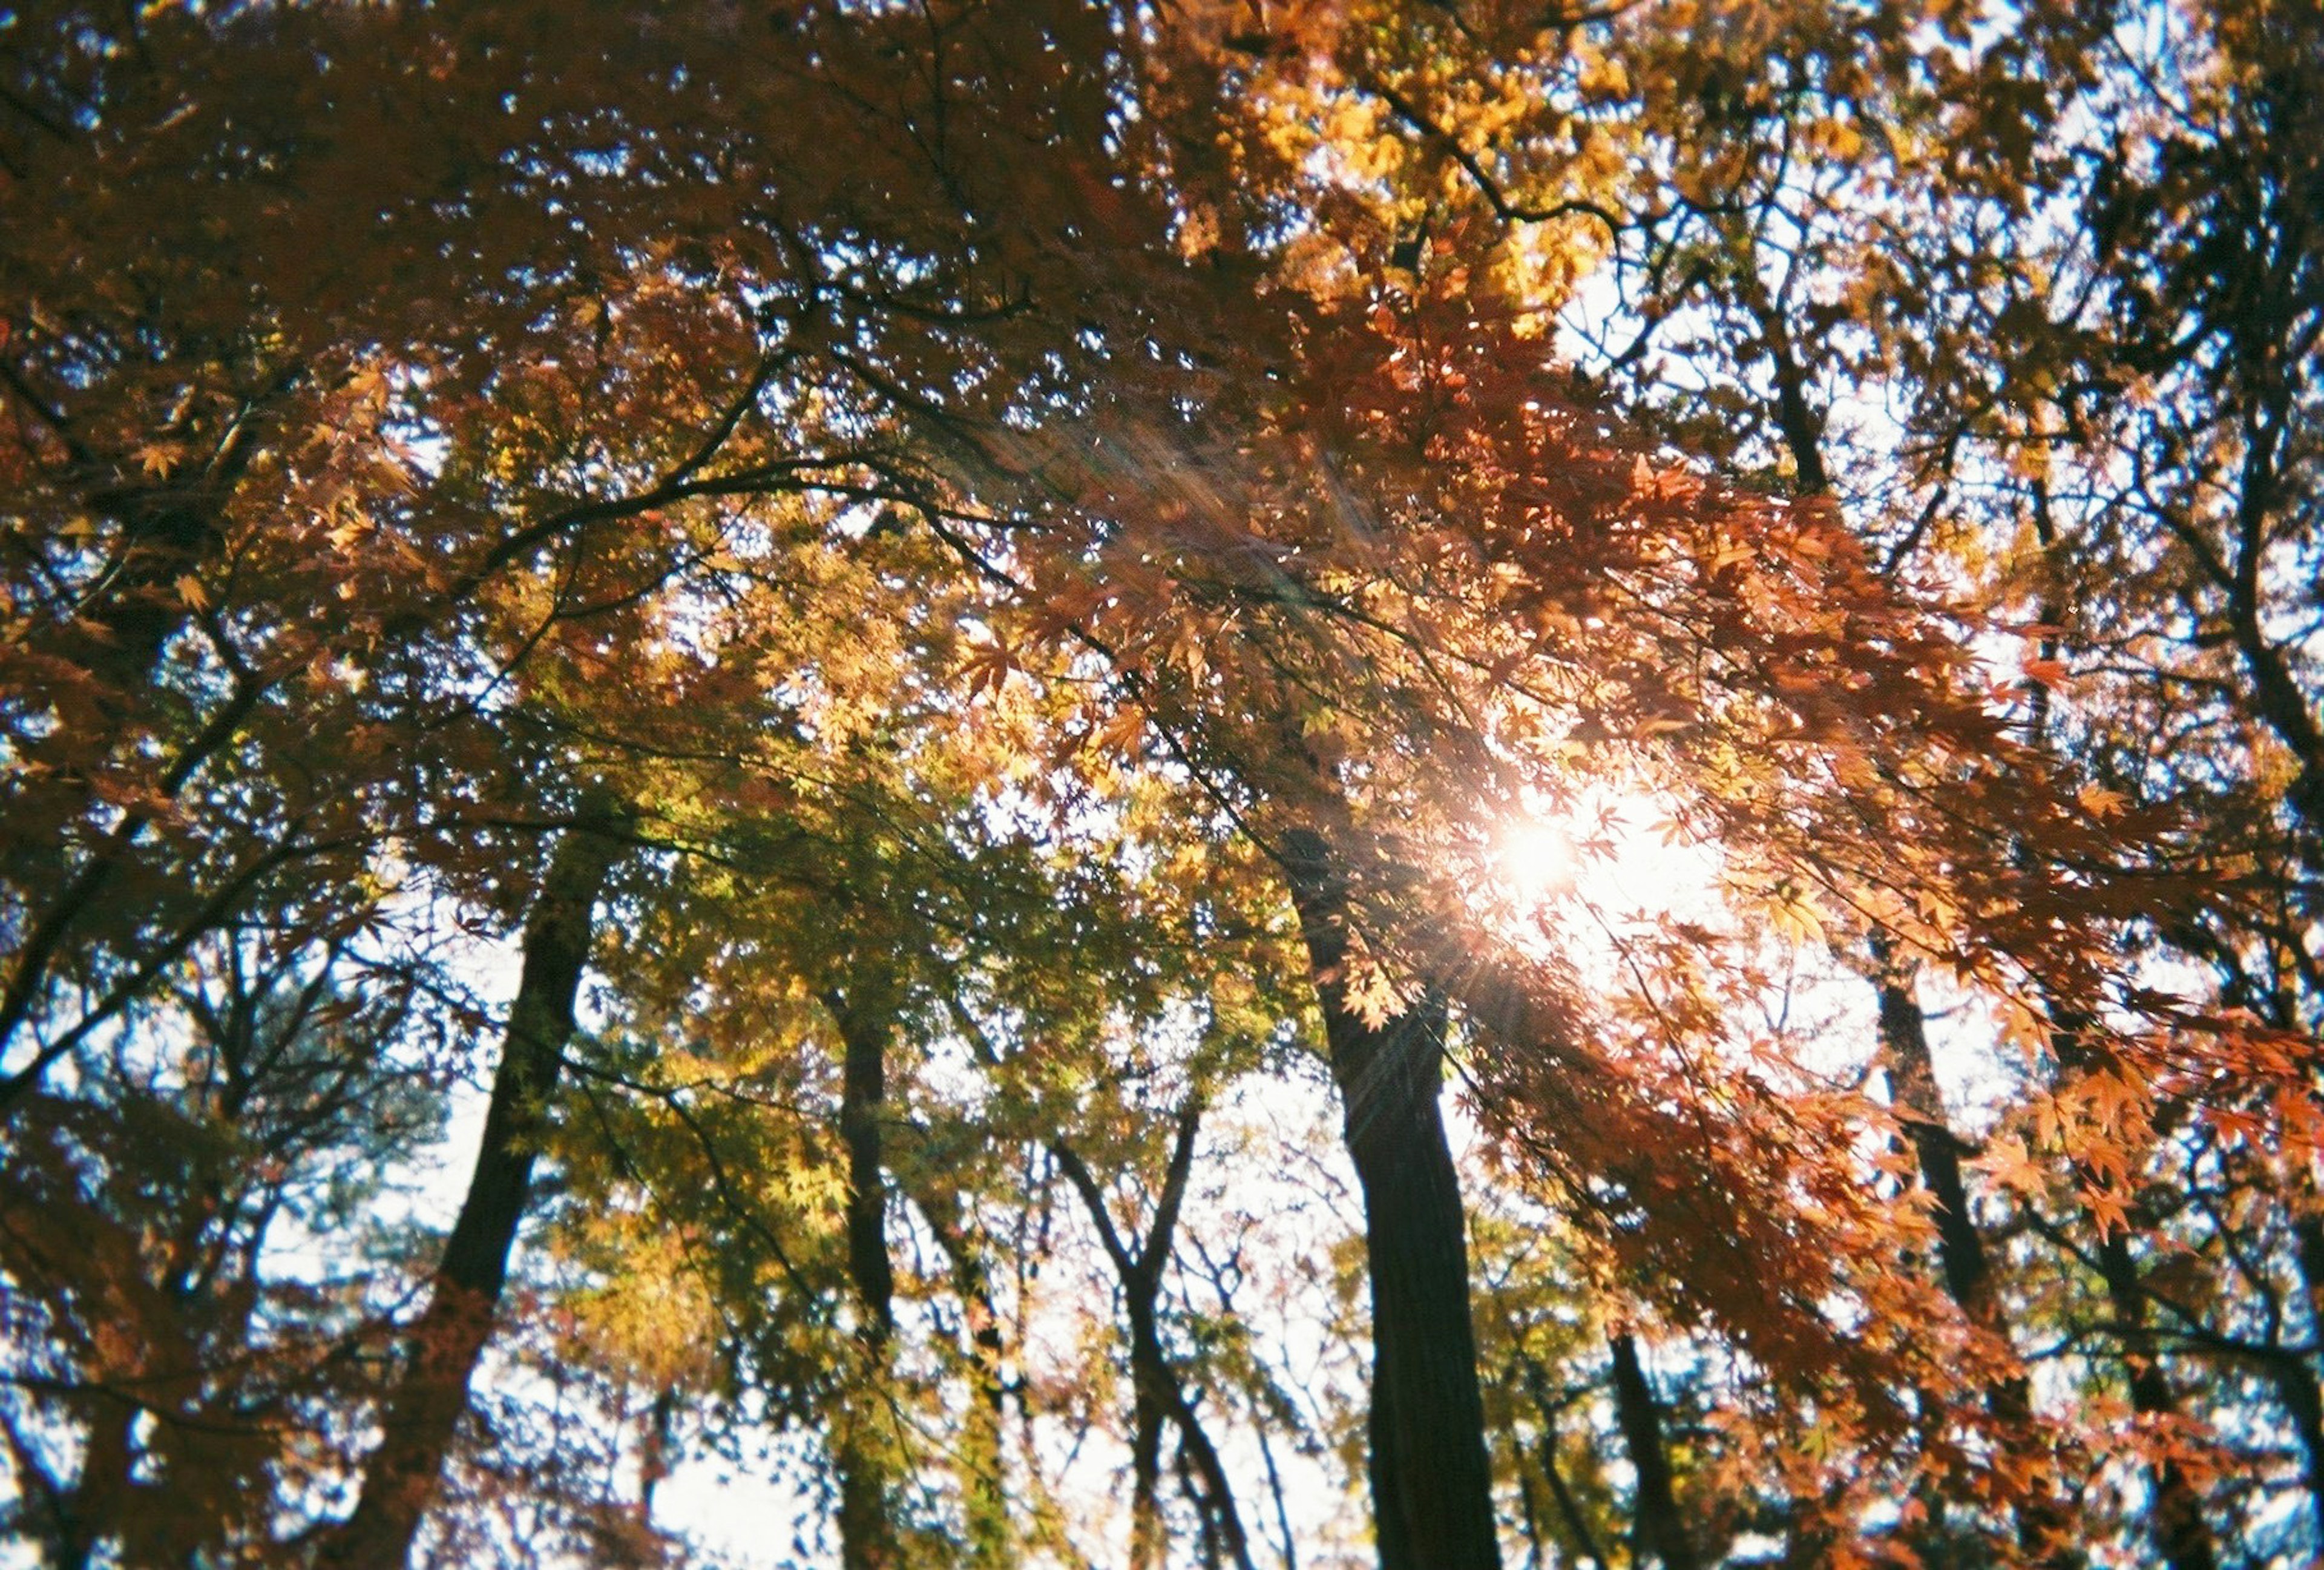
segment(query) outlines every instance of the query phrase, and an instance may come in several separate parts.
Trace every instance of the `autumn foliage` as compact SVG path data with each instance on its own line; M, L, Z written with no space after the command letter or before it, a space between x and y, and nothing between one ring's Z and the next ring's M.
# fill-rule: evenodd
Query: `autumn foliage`
M1659 0L1561 12L1496 0L22 6L0 14L0 1532L42 1565L593 1564L1596 1565L2291 1565L2324 1555L2324 672L2318 664L2324 260L2324 25L2302 5Z

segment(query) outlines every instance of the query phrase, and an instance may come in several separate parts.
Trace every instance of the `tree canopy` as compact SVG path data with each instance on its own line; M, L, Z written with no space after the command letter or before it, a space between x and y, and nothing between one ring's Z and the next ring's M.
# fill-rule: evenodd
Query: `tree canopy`
M2292 1565L2324 1554L2324 19L2291 0L1642 0L1565 10L1494 0L839 0L680 6L313 3L0 8L0 1534L36 1564L1005 1566Z

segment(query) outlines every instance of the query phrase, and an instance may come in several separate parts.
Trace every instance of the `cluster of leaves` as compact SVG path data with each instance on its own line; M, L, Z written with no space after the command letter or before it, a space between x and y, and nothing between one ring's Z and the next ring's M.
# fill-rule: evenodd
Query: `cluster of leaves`
M779 1472L796 1555L862 1565L1303 1562L1633 1564L2268 1564L2324 1545L2324 1224L2317 1043L2324 1020L2324 673L2317 664L2324 30L2297 6L1658 0L1565 14L1523 4L937 2L740 7L24 5L0 22L0 1400L8 1533L59 1565L715 1560L681 1495L715 1467ZM1545 888L1511 872L1512 835L1563 822L1574 865ZM1666 854L1581 827L1592 816L1666 818Z

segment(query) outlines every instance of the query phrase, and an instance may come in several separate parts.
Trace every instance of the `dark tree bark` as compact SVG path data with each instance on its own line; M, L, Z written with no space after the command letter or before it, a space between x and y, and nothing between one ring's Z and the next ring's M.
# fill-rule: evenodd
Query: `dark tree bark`
M97 1560L109 1540L120 1547L126 1520L124 1510L135 1491L131 1475L134 1460L130 1429L139 1413L130 1403L107 1400L102 1405L87 1438L80 1476L71 1488L51 1494L51 1516L56 1529L51 1547L57 1570L84 1570Z
M1699 1561L1674 1496L1673 1473L1665 1447L1659 1405L1639 1362L1633 1338L1625 1334L1611 1336L1612 1374L1618 1419L1637 1478L1634 1531L1641 1549L1656 1556L1665 1570L1696 1570Z
M2276 1390L2301 1446L2303 1478L2319 1528L2324 1528L2324 1388L2320 1388L2310 1357L2290 1348L2278 1349L2262 1364Z
M874 999L832 991L825 998L837 1022L843 1044L841 1133L849 1158L845 1224L849 1275L863 1321L857 1331L863 1388L835 1411L833 1452L840 1486L839 1522L844 1570L885 1570L899 1562L888 1483L891 1466L876 1428L877 1387L885 1381L893 1331L893 1274L885 1226L888 1191L882 1167L882 1121L886 1114L886 1055L894 1026L892 1013Z
M1008 1501L1004 1431L1007 1385L1004 1374L1004 1337L991 1292L987 1261L969 1234L956 1194L924 1194L916 1196L922 1214L945 1256L966 1319L973 1394L964 1421L958 1448L964 1477L966 1563L975 1570L999 1570L1017 1563Z
M2129 1243L2130 1228L2147 1229L2153 1220L2138 1194L2125 1196L2125 1224L2111 1224L2095 1213L2088 1217L2098 1238L2095 1261L2113 1308L2127 1368L2132 1408L2142 1417L2170 1418L2177 1415L2178 1399L2159 1360L2160 1347L2149 1322L2149 1299ZM2216 1570L2218 1556L2199 1491L2182 1466L2168 1458L2153 1468L2154 1501L2150 1523L2156 1547L2171 1570ZM2084 1037L2089 1017L2052 1003L2052 1051L2061 1069L2077 1072L2101 1067L2105 1058ZM2087 1182L2096 1181L2089 1169L2077 1162L2077 1175Z
M1921 1181L1934 1201L1940 1271L1949 1294L1971 1323L2006 1342L2008 1334L1992 1288L1990 1255L1970 1212L1960 1144L1950 1130L1927 1039L1925 1023L1910 970L1896 959L1885 935L1875 935L1872 947L1877 970L1879 1038L1895 1106L1914 1151ZM2004 1378L1985 1391L1985 1403L2002 1430L2001 1442L2033 1475L2028 1494L2016 1510L2019 1546L2043 1570L2071 1570L2085 1559L2071 1539L2071 1525L2057 1497L2054 1459L2036 1434L2030 1384L2022 1372Z
M1878 986L1880 1041L1890 1078L1893 1102L1914 1149L1922 1182L1933 1199L1941 1271L1949 1294L1974 1321L1988 1321L1990 1263L1983 1240L1971 1217L1958 1140L1951 1134L1935 1078L1922 1012L1910 975L1890 959L1885 944L1876 940L1875 952L1882 968Z
M1163 1547L1158 1492L1162 1436L1166 1422L1180 1434L1180 1459L1207 1536L1221 1554L1241 1570L1251 1570L1248 1539L1222 1461L1187 1396L1161 1341L1158 1307L1161 1288L1191 1172L1202 1109L1190 1104L1178 1117L1170 1159L1145 1234L1134 1251L1123 1238L1106 1205L1103 1189L1080 1155L1062 1141L1050 1146L1061 1168L1084 1201L1120 1282L1130 1337L1133 1401L1133 1510L1131 1566L1148 1570L1162 1562Z
M434 1277L430 1303L410 1333L409 1362L381 1414L383 1438L365 1467L361 1496L350 1519L324 1544L319 1561L336 1570L401 1570L437 1489L458 1423L467 1409L469 1383L492 1331L520 1223L526 1210L547 1102L556 1086L575 1020L575 1002L592 942L594 909L620 847L609 836L578 827L565 833L525 929L521 982L509 1017L481 1145L468 1188Z
M2102 1229L2097 1254L2100 1271L2118 1321L2129 1372L2129 1389L2134 1410L2142 1416L2167 1418L2177 1415L2177 1398L2158 1359L2158 1348L2148 1323L2146 1295L2124 1229ZM2166 1459L2155 1468L2152 1528L2156 1545L2170 1570L2216 1570L2218 1556L2198 1490L2176 1460Z
M1569 1536L1575 1561L1603 1570L1611 1565L1565 1478L1557 1458L1557 1404L1551 1398L1547 1381L1539 1365L1528 1357L1524 1362L1525 1381L1539 1418L1541 1431L1534 1455Z
M2292 1352L2273 1363L2270 1371L2301 1441L2305 1478L2319 1533L2324 1536L2324 1387L2320 1387L2311 1360ZM2312 1212L2296 1218L2292 1224L2295 1259L2311 1325L2324 1334L2324 1225ZM2295 1179L2301 1203L2315 1204L2314 1187L2303 1173Z
M1341 865L1321 834L1300 828L1286 837L1283 858L1323 1010L1333 1075L1341 1094L1345 1142L1364 1196L1374 1341L1370 1470L1381 1570L1497 1570L1500 1564L1471 1313L1463 1206L1439 1106L1446 1011L1441 998L1427 998L1375 1030L1350 1007L1346 993L1349 897Z
M2247 457L2239 503L2238 535L2244 550L2231 568L2184 522L2166 513L2165 520L2227 596L2227 627L2251 681L2254 706L2303 764L2287 799L2293 815L2308 832L2298 844L2310 865L2324 865L2314 828L2324 820L2324 731L2296 684L2287 681L2280 652L2263 635L2256 614L2257 554L2273 471L2272 449ZM1777 425L1796 464L1798 494L1829 494L1831 486L1821 451L1822 421L1806 399L1806 382L1777 312L1766 303L1756 303L1778 388ZM2143 1414L2163 1415L2175 1410L2175 1399L2153 1355L2136 1270L2121 1233L2101 1226L2100 1269L2124 1328L2134 1408ZM2181 1468L2170 1463L2157 1469L2154 1530L2158 1546L2172 1570L2209 1570L2217 1557L2198 1494ZM1968 1222L1965 1204L1930 1183L1939 1205L1941 1243L1949 1289L1965 1306L1986 1288L1981 1246ZM2046 731L2048 693L2034 682L2034 734ZM2044 548L2056 546L2044 508L2035 518ZM2069 1040L2061 1040L2061 1064L2083 1056ZM2046 605L2041 620L2053 625L2058 618ZM2043 645L2045 659L2057 654L2054 639ZM1884 987L1883 1026L1888 1025L1889 1001Z

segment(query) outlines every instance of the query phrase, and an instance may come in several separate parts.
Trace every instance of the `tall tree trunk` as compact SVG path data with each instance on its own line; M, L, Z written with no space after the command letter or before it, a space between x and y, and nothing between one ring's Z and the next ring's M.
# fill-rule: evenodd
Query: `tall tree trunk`
M2177 1398L2158 1359L2158 1347L2147 1324L2147 1304L2144 1287L2124 1229L2102 1227L2098 1253L2100 1272L2121 1328L2134 1411L2144 1417L2171 1418L2177 1414ZM2152 1527L2158 1548L2171 1570L2216 1570L2218 1557L2199 1492L2177 1460L2165 1457L2154 1469L2154 1497Z
M1159 1459L1161 1430L1160 1414L1143 1390L1135 1397L1131 1444L1132 1489L1130 1538L1128 1564L1130 1570L1157 1570L1165 1543L1159 1508Z
M1880 1044L1889 1074L1893 1102L1913 1146L1921 1179L1934 1202L1941 1271L1949 1294L1972 1321L1991 1328L1990 1263L1984 1242L1971 1218L1959 1143L1951 1133L1934 1073L1922 1012L1910 974L1892 958L1887 943L1876 937L1874 950L1881 972L1878 984Z
M1992 1288L1990 1256L1970 1213L1960 1143L1950 1131L1911 971L1896 959L1885 935L1875 934L1872 947L1877 965L1880 1046L1890 1077L1892 1098L1914 1150L1921 1180L1934 1202L1940 1270L1949 1294L1973 1325L2006 1343L2009 1334ZM2001 1439L2017 1470L2027 1476L2026 1495L2016 1508L2019 1544L2032 1561L2052 1570L2067 1570L2084 1562L2057 1495L2054 1459L2036 1431L2029 1381L2021 1373L2008 1375L1984 1392L1987 1408L2002 1429Z
M635 1516L640 1525L650 1528L657 1492L671 1473L671 1445L679 1398L677 1387L666 1387L656 1395L646 1413L641 1445L639 1499Z
M52 1512L58 1529L52 1546L56 1570L84 1570L97 1560L108 1541L126 1550L130 1518L125 1514L134 1495L132 1430L141 1408L108 1397L101 1404L85 1442L80 1475L73 1486L59 1495Z
M893 1274L885 1229L887 1189L882 1166L882 1120L885 1115L886 1055L893 1025L892 1011L861 995L846 996L834 990L825 998L837 1022L844 1046L840 1127L849 1162L845 1222L848 1269L862 1319L856 1336L862 1363L858 1385L833 1413L833 1450L840 1487L839 1521L844 1570L889 1570L899 1561L890 1498L890 1447L884 1442L878 1410L885 1391L893 1325Z
M1464 1208L1439 1108L1445 1008L1432 996L1374 1030L1350 1006L1346 989L1349 904L1345 878L1328 842L1311 829L1287 835L1283 857L1323 1015L1333 1075L1342 1096L1344 1138L1364 1197L1374 1344L1370 1470L1381 1570L1498 1570L1499 1558L1471 1312Z
M1539 1364L1527 1356L1524 1360L1525 1382L1538 1416L1541 1432L1534 1455L1542 1478L1547 1486L1570 1538L1574 1563L1589 1565L1594 1570L1607 1570L1610 1564L1563 1474L1558 1461L1558 1405L1552 1400L1546 1377Z
M2272 1371L2301 1441L2306 1481L2318 1534L2324 1538L2324 1397L2310 1358L2290 1353ZM2324 1224L2313 1210L2318 1199L2311 1177L2303 1168L2295 1175L2292 1205L2301 1211L2292 1223L2295 1260L2309 1312L2311 1338L2324 1336Z
M430 1303L410 1335L410 1361L382 1413L383 1439L369 1461L356 1510L323 1547L321 1563L337 1570L401 1570L438 1487L458 1422L466 1410L470 1381L491 1334L520 1223L526 1210L546 1103L555 1089L573 1024L576 992L591 947L594 908L619 848L609 836L576 827L564 834L525 930L521 983L510 1012L480 1148L467 1191L434 1277Z
M1052 1153L1082 1199L1118 1277L1130 1330L1133 1396L1132 1452L1133 1473L1131 1565L1148 1570L1162 1562L1165 1547L1158 1492L1162 1434L1166 1421L1180 1433L1180 1464L1214 1556L1221 1553L1241 1570L1251 1570L1248 1538L1224 1465L1164 1348L1159 1331L1159 1296L1189 1180L1202 1108L1192 1103L1179 1113L1170 1159L1145 1234L1133 1251L1107 1208L1103 1188L1078 1153L1062 1140L1051 1143Z
M2148 1296L2129 1244L2130 1228L2149 1229L2153 1219L2135 1187L2124 1196L2125 1222L2112 1224L2094 1213L2088 1216L2098 1237L2097 1263L2116 1319L2128 1371L2128 1385L2134 1411L2143 1418L2175 1418L2179 1401L2159 1359L2160 1348L2148 1324ZM2182 1466L2167 1457L2153 1467L2154 1503L2150 1524L2157 1549L2171 1570L2215 1570L2218 1558L2200 1492ZM2087 1016L2051 1001L2051 1051L2062 1070L2078 1072L2106 1067L2102 1048L2094 1049L2085 1038ZM2089 1168L2075 1161L2076 1176L2086 1182L2096 1181Z
M2125 1232L2093 1216L2098 1233L2100 1272L2124 1334L2133 1409L2142 1416L2175 1416L2177 1401L2156 1356L2153 1336L2146 1327L2146 1299ZM2198 1491L2178 1463L2168 1459L2153 1470L2154 1505L2152 1528L2157 1547L2171 1570L2213 1570L2218 1557ZM2092 1056L2081 1038L2082 1019L2052 1002L2051 1051L2063 1070L2089 1067ZM2046 683L2032 682L2032 731L2036 739L2047 739L2051 695ZM2046 552L2058 547L2045 489L2038 491L2034 517L2037 537ZM2058 657L2058 640L2047 637L2039 651L2046 660ZM2039 615L2043 624L2057 625L2061 618L2045 600ZM2132 1220L2137 1221L2144 1208L2133 1194L2126 1207Z
M2319 1529L2324 1529L2324 1389L2320 1389L2310 1358L2296 1351L2282 1350L2268 1359L2264 1366L2300 1440L2303 1463L2303 1478Z
M966 1564L973 1570L999 1570L1016 1563L1006 1476L1004 1341L984 1259L968 1234L957 1196L931 1195L919 1197L919 1207L945 1259L966 1322L972 1390L955 1449L964 1497Z
M1618 1419L1637 1478L1635 1510L1636 1538L1642 1549L1656 1556L1665 1570L1696 1570L1699 1562L1675 1498L1673 1472L1666 1451L1659 1405L1639 1362L1633 1338L1625 1333L1610 1337L1613 1382Z
M2098 1271L2115 1314L2128 1372L2127 1381L2134 1411L2143 1418L2175 1418L2179 1401L2159 1359L2160 1348L2148 1324L2148 1296L2129 1244L2130 1228L2152 1225L2145 1205L2135 1190L2124 1197L2125 1222L2111 1224L2093 1212L2087 1216L2098 1237L2096 1255ZM2153 1468L2154 1500L2150 1524L2155 1546L2171 1570L2216 1570L2218 1555L2198 1489L2176 1459L2165 1458ZM2083 1040L2083 1019L2053 1004L2051 1047L2061 1067L2070 1072L2093 1067L2096 1056ZM2076 1175L2085 1182L2095 1181L2088 1167L2075 1161Z

